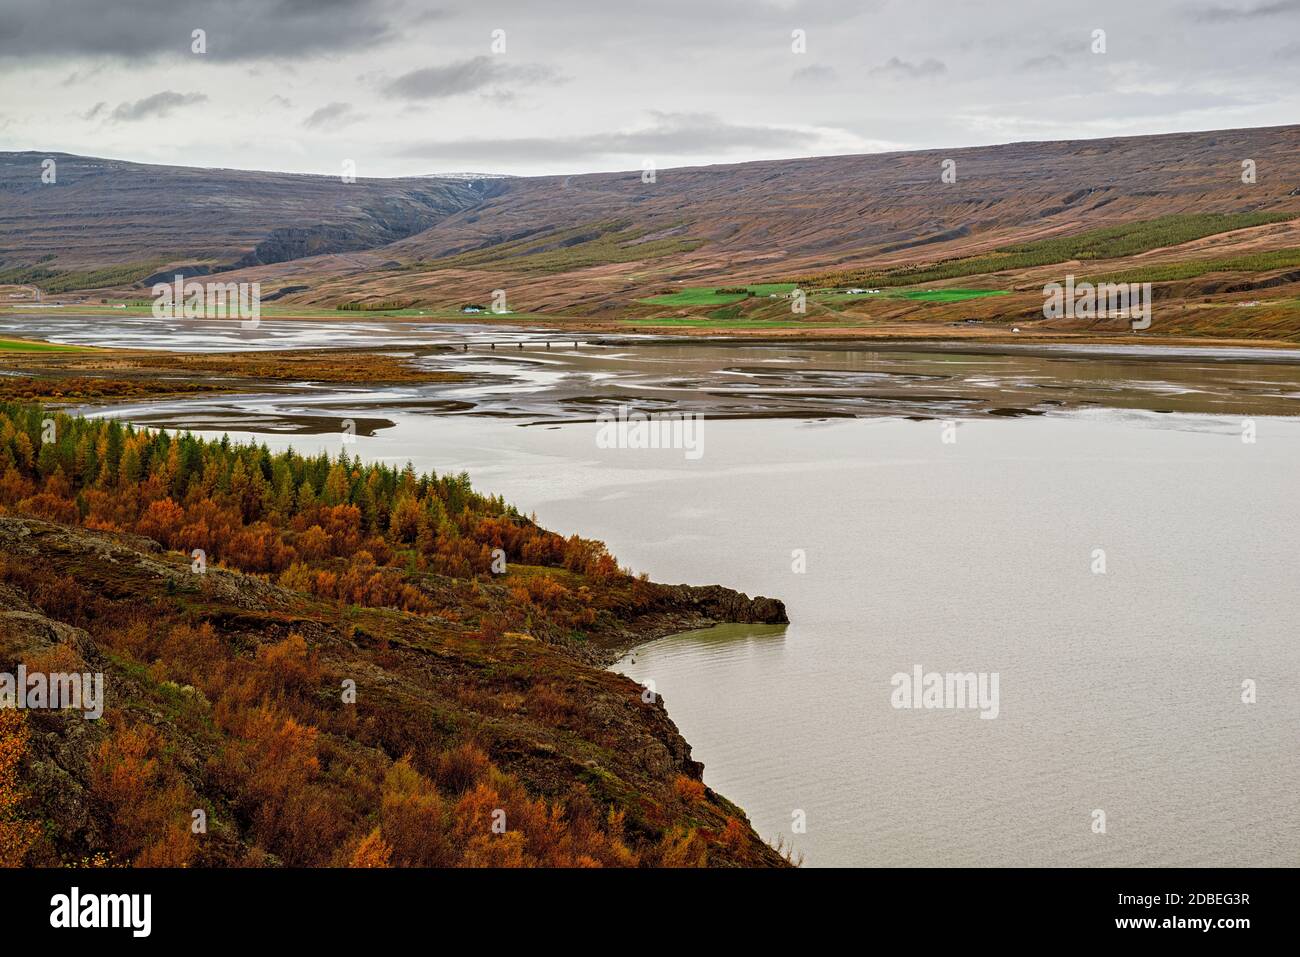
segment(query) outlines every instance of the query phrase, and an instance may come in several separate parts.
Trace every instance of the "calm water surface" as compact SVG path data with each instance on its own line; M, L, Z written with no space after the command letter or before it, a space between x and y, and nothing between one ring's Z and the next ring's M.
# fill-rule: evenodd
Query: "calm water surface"
M452 397L490 415L447 414L417 390L314 389L292 396L213 397L106 410L141 422L252 434L276 448L325 449L445 471L467 469L480 489L501 493L554 530L604 539L622 562L661 581L723 584L785 599L792 623L786 628L732 626L668 638L637 649L615 667L639 681L652 681L705 768L705 782L744 807L764 837L793 844L811 865L1294 865L1300 862L1300 594L1300 420L1254 410L1291 407L1300 393L1295 364L1267 365L1228 356L1198 360L965 356L706 348L651 344L602 354L442 357L483 372ZM639 397L659 391L672 407L707 401L766 403L792 418L707 419L703 458L687 460L681 451L598 449L589 398L616 399L620 388ZM839 389L875 400L886 394L863 381L919 393L914 406L948 414L974 393L987 405L1070 390L1086 400L1080 410L1020 418L961 418L952 444L941 441L945 423L889 416L849 419L793 414ZM985 721L973 710L902 710L891 707L891 677L919 665L926 671L999 673L999 716ZM343 415L375 425L348 447L333 432ZM1257 442L1243 443L1241 413L1256 413ZM1241 702L1246 680L1257 685L1257 704ZM1192 398L1210 416L1178 412ZM1104 835L1091 829L1098 810L1107 816ZM807 569L792 570L799 549Z
M1299 421L1262 418L1256 444L1242 443L1238 420L1108 412L1034 419L962 421L955 445L941 442L940 423L877 419L813 424L784 420L706 422L705 456L690 462L678 451L598 450L590 423L528 429L493 420L403 415L373 438L358 438L351 452L425 468L469 470L479 487L502 493L551 528L604 539L621 560L663 582L722 583L787 601L790 627L735 627L673 637L637 649L617 669L654 685L705 767L705 782L745 807L763 836L794 843L811 865L1282 865L1300 862L1296 793L1300 792L1300 643L1297 639ZM890 676L917 666L941 672L999 672L1000 715L987 721L971 710L894 710ZM272 445L338 450L337 438L269 436ZM1258 683L1258 704L1240 702L1244 679ZM1106 811L1106 834L1090 830L1095 809ZM1105 549L1106 575L1092 572L1096 548ZM806 553L806 572L792 572L793 550ZM806 833L791 834L794 812L806 815Z

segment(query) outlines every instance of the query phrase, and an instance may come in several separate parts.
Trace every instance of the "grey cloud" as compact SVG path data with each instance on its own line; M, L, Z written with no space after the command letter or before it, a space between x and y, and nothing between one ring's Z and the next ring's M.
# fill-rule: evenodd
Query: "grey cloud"
M45 59L81 55L142 59L161 57L191 57L191 34L196 27L206 30L208 59L239 60L304 56L369 48L393 36L392 20L397 9L393 0L183 0L135 0L129 3L94 0L6 0L0 31L0 58Z
M1235 7L1218 5L1200 8L1195 13L1197 19L1212 22L1220 22L1254 20L1289 14L1300 13L1300 0L1275 0L1270 2L1247 7Z
M499 84L513 83L520 84L557 83L560 79L558 72L549 67L537 65L514 65L503 62L500 57L484 55L440 66L426 67L409 72L385 83L382 88L385 94L396 98L419 100L444 98L487 89Z
M191 30L207 30L207 60L274 60L278 66L320 55L372 49L414 31L436 36L435 23L491 14L492 24L527 32L529 21L570 22L572 36L593 43L623 34L637 37L656 34L677 48L715 49L719 34L788 49L791 28L807 28L811 44L821 43L832 31L884 8L884 0L786 0L758 3L748 0L661 0L648 4L619 4L601 0L576 0L544 5L534 0L496 0L476 6L462 3L459 10L434 0L109 0L5 0L0 15L0 58L49 59L83 56L141 59L191 57Z
M304 120L303 126L309 129L335 128L355 122L361 118L353 109L350 103L343 102L333 102L316 110Z
M1071 0L1004 0L996 13L956 0L933 4L886 3L881 0L666 0L621 5L604 0L489 0L477 6L434 0L0 0L0 86L12 93L3 103L23 141L166 162L309 169L317 157L281 131L320 137L308 114L325 104L348 101L365 139L376 150L369 163L393 173L430 168L508 168L513 172L579 172L593 156L604 169L635 169L648 156L662 167L668 154L706 163L851 150L885 139L901 147L1227 127L1295 122L1293 83L1300 65L1294 14L1300 0L1105 0L1086 11ZM224 90L220 106L239 110L251 145L236 151L234 137L205 135L198 124L177 132L161 113L129 123L142 104L122 104L123 123L111 122L118 102L165 90ZM1094 27L1109 28L1113 55L1097 58L1086 51ZM490 30L507 29L508 53L489 57ZM190 31L207 29L208 55L190 54ZM807 30L808 54L791 54L791 29ZM1179 90L1178 98L1141 98L1142 90ZM790 131L788 123L822 131L822 135ZM650 106L669 112L653 119L641 112Z
M1065 68L1066 62L1064 58L1057 54L1048 54L1030 58L1022 62L1019 66L1019 70L1033 72L1047 70L1057 70Z
M801 83L816 84L832 82L839 78L834 68L820 65L813 65L795 70L791 77L792 83Z
M180 93L168 90L160 92L133 102L119 104L112 112L112 119L116 122L132 122L154 117L164 117L180 107L207 101L208 97L201 93Z
M866 20L889 6L887 0L699 0L656 0L652 3L614 3L609 0L571 0L542 4L535 0L492 0L490 5L501 26L509 28L510 23L540 12L549 19L568 20L576 26L587 26L593 35L623 30L636 37L660 32L676 44L705 46L717 52L719 35L733 43L738 36L756 40L766 37L776 46L788 53L792 28L807 29L810 50L828 36L830 31L857 20Z
M918 63L902 60L897 57L891 57L887 62L871 71L873 75L878 75L897 78L916 79L941 75L947 72L947 68L944 63L936 59L928 58Z
M94 105L91 109L82 114L81 118L85 121L89 122L99 117L107 112L108 105L105 101L100 101Z
M1248 108L1257 105L1257 101L1247 95L1199 92L1181 90L1171 93L1137 92L1122 94L1098 90L1083 96L1071 96L1062 108L1067 108L1072 121L1078 124L1100 124L1115 128L1120 123L1148 118L1171 117L1187 117L1219 113L1234 108ZM1059 122L1052 118L1037 118L1004 110L995 117L985 114L984 119L1014 120L1029 135L1036 135L1047 130L1059 129Z
M659 159L747 149L784 149L795 153L813 150L821 139L817 135L787 128L726 123L712 114L682 113L652 113L655 123L645 128L608 134L590 134L570 137L479 139L419 143L398 148L397 153L402 156L438 161L516 161L522 157L537 160L582 162L612 157L650 157Z
M485 100L504 106L512 106L518 103L521 99L519 92L506 89L494 89L482 93L481 97Z
M88 69L76 70L70 74L62 81L61 85L66 87L75 85L89 80L102 72L105 66L102 62Z

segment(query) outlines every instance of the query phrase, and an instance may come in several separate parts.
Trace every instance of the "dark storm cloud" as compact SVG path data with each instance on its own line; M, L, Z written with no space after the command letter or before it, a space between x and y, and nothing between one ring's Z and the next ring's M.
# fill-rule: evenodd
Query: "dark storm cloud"
M632 131L551 138L532 137L464 140L419 143L398 149L399 155L427 160L448 161L473 160L487 162L528 158L538 160L582 162L611 157L659 157L686 156L746 149L777 149L795 152L816 147L821 139L818 135L778 127L730 124L711 114L655 113L652 126Z
M363 49L388 38L394 30L394 0L5 0L5 9L0 14L0 58L40 59L66 56L123 57L142 58L191 56L192 30L206 30L207 56L216 59L298 58L305 55Z
M386 95L402 99L415 100L439 99L510 84L557 83L560 79L558 72L548 67L536 65L511 65L494 56L485 55L444 65L426 67L408 72L384 84L382 88Z
M169 90L160 92L133 102L122 103L113 110L112 119L116 122L131 122L156 117L164 117L180 107L205 102L209 98L203 93L181 93Z

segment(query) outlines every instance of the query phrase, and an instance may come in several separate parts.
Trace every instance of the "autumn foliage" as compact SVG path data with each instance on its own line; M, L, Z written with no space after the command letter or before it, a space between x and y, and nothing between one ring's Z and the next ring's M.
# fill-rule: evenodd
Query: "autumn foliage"
M263 865L383 867L506 866L694 866L708 863L710 846L739 846L747 833L737 825L683 826L658 806L590 792L582 776L535 793L493 758L491 717L507 717L614 749L605 716L590 717L573 670L533 674L498 649L539 633L572 641L607 612L650 604L649 586L626 575L599 543L551 534L495 497L474 493L465 475L433 475L338 457L271 454L265 446L132 429L114 420L88 420L0 403L0 512L146 537L173 553L170 599L107 596L69 575L0 559L0 581L50 617L83 629L132 683L129 695L118 690L89 750L87 794L102 823L102 840L86 859L139 866ZM353 707L339 700L342 680L362 673L381 686L395 679L381 670L410 658L397 642L349 622L359 606L388 621L427 619L468 647L484 649L481 667L416 705L396 690ZM22 719L0 709L0 864L20 864L42 848L39 827L22 816L18 771L30 739ZM211 566L236 569L284 587L304 614L240 623L245 611L207 604L207 582L185 569L197 549ZM662 783L662 800L679 816L703 813L704 785L683 776ZM355 669L339 673L338 643L346 643ZM510 561L507 573L492 567L497 549ZM439 667L441 650L412 668ZM208 823L207 833L192 829L197 811Z
M494 550L512 565L549 568L599 581L627 577L600 543L545 531L499 499L474 493L464 473L440 476L323 455L273 454L263 445L233 443L131 428L113 420L86 420L15 404L0 404L0 509L89 528L143 535L187 556L201 550L204 561L273 578L277 583L332 601L429 613L437 606L411 577L430 574L466 579L493 574ZM577 593L555 580L533 577L517 586L509 620L498 622L495 631L525 629L544 620L565 631L586 629L597 619L590 592Z
M29 735L25 715L13 709L0 709L0 867L17 867L22 865L29 849L36 839L38 832L37 826L22 815L20 805L21 796L18 785L18 768L26 750Z

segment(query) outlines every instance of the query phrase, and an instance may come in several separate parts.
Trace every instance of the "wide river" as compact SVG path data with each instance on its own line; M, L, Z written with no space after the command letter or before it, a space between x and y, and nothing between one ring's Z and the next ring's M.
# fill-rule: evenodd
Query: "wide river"
M552 350L542 358L482 354L431 360L431 367L473 371L473 381L414 396L409 389L324 390L162 402L107 410L135 421L256 435L276 448L326 449L445 471L467 469L479 489L500 493L553 530L603 539L622 562L663 582L719 583L786 601L789 627L731 626L664 639L639 648L615 667L656 689L705 768L705 782L745 808L760 833L802 851L809 865L1294 865L1300 861L1300 494L1300 418L1268 413L1300 408L1300 365L1210 357L1193 363L1170 356L1001 357L950 351L877 352L867 347L675 346L648 341ZM705 419L700 457L671 449L601 448L590 415L621 381L630 397L669 393L661 408L731 403L738 388L760 417ZM921 672L997 674L996 718L985 719L978 708L895 708L893 675ZM347 445L337 433L340 416L374 423ZM762 369L789 365L801 374L747 386ZM1070 394L1072 401L1027 402L1026 392ZM910 416L883 413L875 401L899 399ZM836 414L814 415L800 403L830 400ZM976 415L1009 405L1044 415ZM902 375L903 393L869 385ZM1194 395L1211 414L1178 411ZM300 326L293 346L319 344ZM434 398L470 404L453 415ZM664 369L676 362L682 374L666 384ZM65 341L109 341L72 331ZM860 417L837 417L861 400Z

